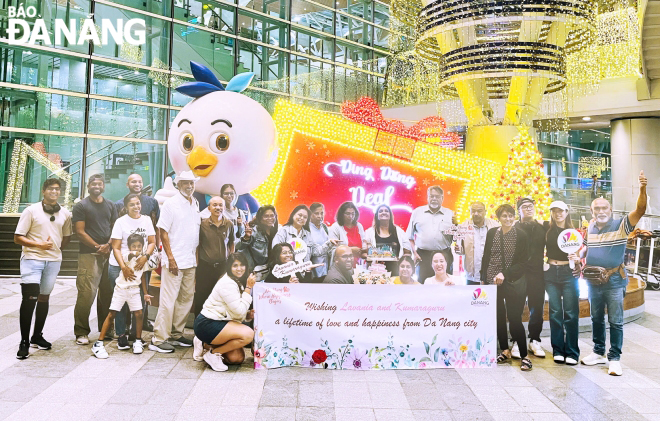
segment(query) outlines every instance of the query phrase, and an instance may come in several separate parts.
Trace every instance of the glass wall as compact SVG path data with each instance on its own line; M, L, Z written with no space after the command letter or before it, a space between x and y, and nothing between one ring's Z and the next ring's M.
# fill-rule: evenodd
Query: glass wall
M85 196L85 179L94 173L105 173L107 197L116 201L125 194L125 183L129 173L138 172L143 176L145 185L157 191L167 171L166 140L169 126L179 109L191 100L172 88L192 79L189 61L195 61L211 68L221 81L227 82L236 74L251 71L256 74L253 86L244 93L261 102L271 113L278 98L285 98L323 110L337 112L342 102L368 95L380 101L384 82L389 32L389 4L371 0L224 0L147 0L136 2L127 0L79 1L32 0L27 3L16 0L7 0L3 6L34 5L40 17L44 18L48 33L54 34L56 18L82 20L92 13L99 26L101 19L145 19L147 40L144 45L116 44L112 36L106 45L45 45L42 41L39 48L10 45L0 40L0 91L2 102L0 111L0 212L6 212L5 201L19 210L40 199L40 184L55 172L70 180L70 200ZM0 15L0 37L5 36L7 15ZM15 184L8 192L10 182Z
M574 205L583 206L589 206L591 202L591 190L593 183L592 175L597 176L601 186L599 193L611 201L611 191L610 128L603 129L581 130L574 130L566 132L539 132L538 150L542 153L545 168L550 184L553 195L556 200L563 200Z

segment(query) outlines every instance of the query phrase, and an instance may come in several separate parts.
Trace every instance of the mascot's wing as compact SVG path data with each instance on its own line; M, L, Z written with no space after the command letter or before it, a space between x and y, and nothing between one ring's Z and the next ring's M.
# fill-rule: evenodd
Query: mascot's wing
M159 189L154 196L154 197L158 202L160 206L163 206L165 200L177 194L177 190L174 186L173 181L171 177L166 177L164 183L163 188Z

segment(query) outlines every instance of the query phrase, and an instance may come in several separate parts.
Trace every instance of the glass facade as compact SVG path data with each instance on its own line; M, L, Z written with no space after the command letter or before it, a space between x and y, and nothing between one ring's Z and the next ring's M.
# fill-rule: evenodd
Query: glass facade
M0 40L0 90L2 97L0 137L0 212L21 211L25 205L39 200L41 183L57 168L67 173L71 181L71 200L84 195L85 178L100 171L106 175L106 196L116 200L124 196L127 176L134 171L142 174L146 186L157 191L168 171L166 149L168 127L180 108L191 100L172 89L179 84L191 80L190 60L211 68L224 83L241 72L253 71L256 77L247 93L271 111L276 100L284 97L319 109L338 112L340 103L367 95L380 100L383 91L389 34L389 5L378 1L344 0L243 0L209 1L187 0L79 0L75 1L41 0L4 0L3 9L21 4L34 7L45 22L49 33L53 34L55 18L82 20L93 14L98 24L100 19L144 19L146 26L146 44L136 47L126 43L117 45L111 36L107 45L45 45L40 41L33 47L10 45ZM47 161L31 158L15 148L18 143L28 145L31 153L43 156ZM5 37L7 14L0 16L0 36ZM21 205L11 210L4 205L18 201Z
M562 200L573 205L590 207L591 199L592 176L597 175L601 184L600 195L611 201L611 169L610 128L602 129L580 130L573 130L566 132L539 132L538 148L541 153L553 196L555 200Z

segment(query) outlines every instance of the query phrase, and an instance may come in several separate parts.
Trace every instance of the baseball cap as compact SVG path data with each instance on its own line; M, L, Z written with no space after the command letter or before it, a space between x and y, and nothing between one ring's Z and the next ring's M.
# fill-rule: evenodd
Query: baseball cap
M517 202L516 208L518 208L519 209L522 205L526 203L530 203L535 204L534 200L528 197L522 197L524 198L520 198Z
M553 201L550 205L549 209L558 208L562 210L567 211L569 210L569 209L566 203L562 201Z

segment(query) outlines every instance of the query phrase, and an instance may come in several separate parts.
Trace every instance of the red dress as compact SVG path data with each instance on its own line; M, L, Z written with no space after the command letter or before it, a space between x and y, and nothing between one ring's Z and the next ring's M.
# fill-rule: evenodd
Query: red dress
M357 225L356 225L349 229L344 226L344 230L346 231L348 240L348 246L351 247L357 247L361 249L362 247L362 239L360 235L359 230Z

